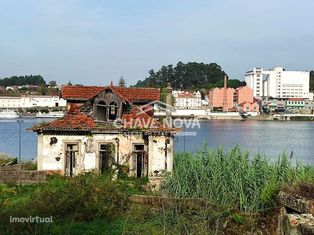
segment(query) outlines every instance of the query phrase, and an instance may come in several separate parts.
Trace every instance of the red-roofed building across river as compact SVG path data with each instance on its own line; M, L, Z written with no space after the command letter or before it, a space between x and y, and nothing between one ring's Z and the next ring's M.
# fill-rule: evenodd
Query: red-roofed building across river
M32 127L32 130L38 133L38 152L37 156L38 170L60 173L67 176L73 176L96 169L102 172L117 169L119 165L124 165L128 170L129 176L138 177L149 177L150 181L156 180L166 173L172 171L173 163L173 139L176 129L163 125L146 112L142 111L140 107L160 99L160 90L153 88L129 88L110 85L105 87L63 86L61 94L62 98L67 100L67 113L64 118L47 123ZM171 91L167 95L171 96Z

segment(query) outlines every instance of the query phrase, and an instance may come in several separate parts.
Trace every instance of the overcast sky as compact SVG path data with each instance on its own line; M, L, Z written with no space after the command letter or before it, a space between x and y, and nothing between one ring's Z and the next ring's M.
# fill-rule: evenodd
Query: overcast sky
M59 0L0 0L0 78L16 75L41 74L46 81L55 80L59 83L66 83L70 80L74 83L90 85L107 85L111 80L117 82L122 75L130 86L140 79L142 80L147 76L150 69L158 70L162 65L175 64L179 61L187 62L192 61L208 63L216 62L233 78L243 79L244 72L255 66L270 67L281 66L291 70L314 70L314 0L209 0L205 1L191 0L94 0L77 1Z

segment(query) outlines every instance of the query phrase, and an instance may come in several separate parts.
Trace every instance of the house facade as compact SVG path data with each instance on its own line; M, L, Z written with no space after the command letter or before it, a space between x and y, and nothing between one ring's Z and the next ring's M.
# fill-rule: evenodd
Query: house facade
M293 109L305 109L305 107L306 103L304 99L300 98L291 98L286 101L286 109L290 110Z
M242 102L244 103L240 103L238 108L240 112L259 112L259 110L260 106L259 106L258 102Z
M201 94L199 91L195 92L181 91L173 91L172 94L175 100L174 105L176 108L185 109L197 109L201 108L202 105Z
M32 128L38 135L38 148L37 152L38 170L59 173L68 176L74 176L85 172L94 170L104 172L111 170L121 170L130 176L137 177L148 177L150 181L162 177L168 172L172 172L173 162L173 137L176 130L170 126L164 126L149 114L141 110L140 105L145 105L160 98L159 89L133 88L122 88L111 85L106 87L85 87L67 86L62 89L62 97L67 100L68 113L65 117L46 124L39 125Z

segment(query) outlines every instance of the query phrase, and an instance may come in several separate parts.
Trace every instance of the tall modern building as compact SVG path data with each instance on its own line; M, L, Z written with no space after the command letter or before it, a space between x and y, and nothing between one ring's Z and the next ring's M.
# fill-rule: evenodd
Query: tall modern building
M245 81L247 86L251 88L253 91L253 96L256 97L262 97L263 95L262 91L263 79L263 69L260 67L254 67L253 70L246 72L245 77Z
M276 67L270 70L264 70L258 67L250 71L245 74L245 80L248 86L253 89L253 93L254 97L271 97L279 99L298 98L309 99L309 82L310 76L309 72L299 71L287 71L281 67Z

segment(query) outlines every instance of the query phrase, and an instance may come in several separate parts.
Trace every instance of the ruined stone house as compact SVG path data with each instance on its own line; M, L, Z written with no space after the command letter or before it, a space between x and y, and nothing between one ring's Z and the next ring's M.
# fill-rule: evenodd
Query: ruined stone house
M31 129L37 133L38 137L37 164L40 171L56 172L68 176L74 176L84 172L94 170L105 172L123 164L129 176L138 177L147 177L151 179L162 176L167 172L171 172L173 165L173 137L176 130L168 126L164 126L157 120L153 118L152 113L142 111L141 106L160 99L160 90L153 88L135 88L117 87L112 85L105 87L67 86L62 88L61 97L67 101L67 113L64 118L35 126Z

